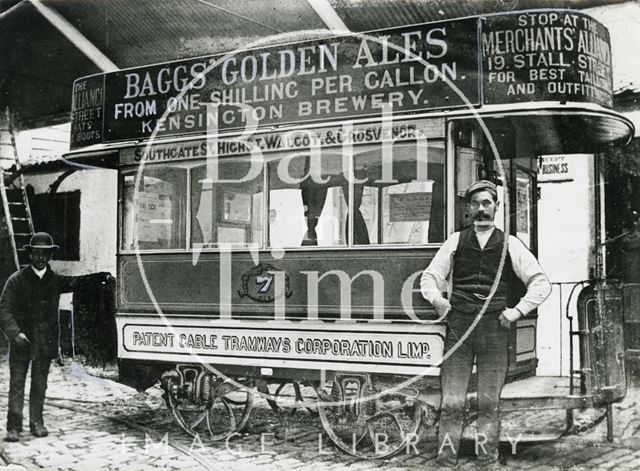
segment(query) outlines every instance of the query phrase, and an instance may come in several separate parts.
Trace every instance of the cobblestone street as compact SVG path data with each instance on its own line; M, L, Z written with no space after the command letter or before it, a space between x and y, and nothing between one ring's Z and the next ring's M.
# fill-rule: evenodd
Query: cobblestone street
M65 470L138 470L142 469L197 470L251 469L256 470L304 469L317 470L360 470L377 468L387 470L434 468L433 456L435 452L434 427L426 427L417 446L418 455L413 450L387 461L369 461L356 459L334 449L322 433L319 419L306 413L272 412L264 400L258 400L245 433L228 443L204 443L192 439L179 429L165 408L160 389L155 387L142 394L111 381L88 375L82 366L74 363L63 366L52 365L45 415L50 434L47 438L34 438L24 432L20 443L2 443L2 461L30 469ZM640 393L631 390L624 402L614 406L615 422L615 441L607 443L605 421L586 432L567 436L555 442L519 445L515 455L509 455L509 445L503 449L503 454L508 455L504 470L534 469L538 470L567 469L640 469ZM8 368L5 360L0 369L0 412L4 425L8 384ZM475 469L473 458L473 445L468 445L462 460L462 469ZM550 419L539 414L533 414L525 420L531 428Z

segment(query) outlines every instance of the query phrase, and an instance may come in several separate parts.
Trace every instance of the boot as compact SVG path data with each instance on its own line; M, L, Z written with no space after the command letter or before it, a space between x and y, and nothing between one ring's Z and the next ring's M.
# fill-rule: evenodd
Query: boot
M4 439L5 442L19 442L20 438L20 432L16 430L8 430L7 434Z
M48 435L48 431L44 425L43 423L39 423L35 424L30 424L30 428L31 434L35 437L45 437Z

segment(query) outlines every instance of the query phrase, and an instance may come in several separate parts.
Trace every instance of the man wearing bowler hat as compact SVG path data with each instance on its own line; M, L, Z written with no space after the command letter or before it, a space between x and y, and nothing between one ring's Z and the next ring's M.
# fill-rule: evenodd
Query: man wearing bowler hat
M499 204L496 185L492 181L482 180L469 185L465 193L469 212L475 224L450 236L441 247L423 274L421 280L421 293L434 307L440 317L447 316L448 326L444 349L448 356L441 366L442 402L438 441L437 465L451 467L456 465L464 422L465 399L475 357L477 372L478 417L475 450L479 464L497 466L499 434L499 398L505 380L508 364L509 329L513 323L533 310L547 298L551 289L548 279L532 253L514 236L505 237L503 232L494 226L494 220ZM520 299L510 299L509 294L519 279L527 289ZM485 305L485 311L473 329L471 325ZM443 298L443 289L448 285L449 299ZM500 263L506 243L507 249L504 264ZM489 293L497 279L497 287L492 297Z
M29 400L29 422L31 434L36 437L43 437L49 435L43 420L43 405L47 384L50 361L58 356L58 307L60 294L78 290L97 284L108 279L109 273L100 273L76 277L59 275L52 270L49 263L55 250L59 248L48 233L38 232L32 236L29 244L24 246L30 256L30 265L12 274L6 282L0 298L0 328L10 341L10 382L6 441L14 442L19 440L22 429L25 381L28 369L31 363L31 382Z

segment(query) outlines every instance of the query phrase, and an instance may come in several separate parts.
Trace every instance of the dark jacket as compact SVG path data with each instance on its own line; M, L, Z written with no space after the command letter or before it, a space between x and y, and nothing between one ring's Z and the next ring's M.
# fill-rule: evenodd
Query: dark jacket
M42 279L38 278L30 265L11 275L5 285L0 300L0 328L11 342L11 358L43 357L52 359L58 356L58 308L60 294L88 288L99 283L104 277L102 273L82 276L65 276L54 273L49 265ZM30 346L18 347L13 340L21 332L25 334L31 342Z

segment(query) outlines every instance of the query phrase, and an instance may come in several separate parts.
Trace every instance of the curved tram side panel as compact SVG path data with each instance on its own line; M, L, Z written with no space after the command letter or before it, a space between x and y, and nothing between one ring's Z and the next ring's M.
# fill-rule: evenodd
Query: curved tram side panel
M611 110L611 69L607 30L584 14L562 10L522 12L412 26L249 50L230 56L206 74L218 56L185 60L83 78L74 83L72 158L119 168L118 338L121 380L144 390L161 377L168 404L183 430L221 440L244 427L250 415L254 390L279 392L286 381L294 381L296 400L302 400L299 384L314 385L320 400L319 415L331 439L343 450L367 456L387 457L400 450L419 428L428 390L436 391L446 326L419 294L419 276L448 235L470 223L463 197L466 186L478 177L496 181L505 208L496 223L537 251L536 172L539 155L593 151L604 142L628 140L633 126ZM536 313L532 313L512 329L509 376L513 379L535 375ZM377 449L376 432L388 434L384 453ZM246 123L249 106L255 114L255 128ZM396 388L391 387L411 378L421 379ZM514 300L523 293L513 286Z

